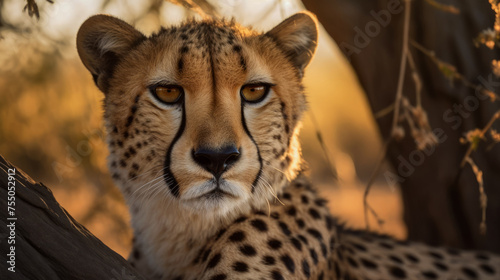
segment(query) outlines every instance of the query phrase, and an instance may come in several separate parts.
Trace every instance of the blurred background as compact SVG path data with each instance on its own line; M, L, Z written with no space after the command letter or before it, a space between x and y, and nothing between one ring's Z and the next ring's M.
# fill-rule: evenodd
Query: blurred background
M91 76L80 61L76 52L75 39L78 28L91 15L102 13L114 15L130 23L147 35L163 26L177 24L187 17L197 17L195 13L181 6L159 0L140 1L126 0L117 1L109 0L55 0L52 4L44 0L37 0L40 19L28 15L32 1L0 0L0 154L35 179L50 187L59 203L78 221L105 243L124 257L128 255L132 236L127 208L119 191L113 184L106 165L107 150L102 118L102 94L93 83ZM364 228L363 192L382 150L380 137L361 88L347 61L325 31L321 29L318 51L307 71L304 81L309 100L309 111L305 116L302 134L303 154L309 166L309 172L313 180L329 200L332 212L350 227ZM238 22L265 32L282 20L303 8L297 1L228 1L218 1L217 10L226 17L235 17ZM379 227L371 216L372 229L401 238L406 238L406 230L402 222L402 206L398 186L388 185L381 179L374 184L369 199L371 205L385 223ZM322 136L326 149L322 147L318 133ZM385 169L389 167L385 162L381 168ZM28 9L22 12L27 2ZM336 170L331 170L330 161Z

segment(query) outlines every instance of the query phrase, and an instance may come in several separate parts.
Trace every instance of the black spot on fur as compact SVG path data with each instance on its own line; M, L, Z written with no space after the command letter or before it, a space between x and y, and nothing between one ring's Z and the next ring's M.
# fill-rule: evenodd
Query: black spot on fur
M277 270L274 270L271 272L271 276L273 280L284 280L284 278L281 273L281 272Z
M291 195L289 193L285 192L284 194L283 192L282 198L287 200L291 200Z
M490 259L489 256L483 253L477 253L476 256L477 259L482 260L488 260Z
M214 255L210 260L207 265L208 270L209 269L214 267L220 262L221 258L221 254L219 253L215 255Z
M322 270L321 273L319 275L317 280L323 280L324 278L324 273Z
M206 262L206 260L207 260L210 253L211 253L211 249L210 248L208 249L204 252L202 259L202 262Z
M274 265L275 263L275 258L271 256L266 255L266 256L263 257L262 262L263 264L268 265Z
M312 257L313 262L315 265L318 264L318 256L315 250L311 248L309 251L310 253L311 259Z
M302 245L301 243L297 238L293 237L290 240L295 248L299 251L303 250L302 249Z
M435 262L433 263L436 268L441 271L448 271L448 266L440 262Z
M183 71L184 63L182 58L181 58L178 60L177 67L178 72L182 72Z
M487 264L481 264L480 267L485 273L493 275L494 273L495 275L495 269L489 265Z
M377 269L377 267L378 267L376 263L375 263L370 260L363 258L360 259L362 265L366 268L371 269Z
M185 45L180 48L180 53L183 54L188 52L189 51L189 47Z
M291 231L289 230L288 225L283 222L279 222L278 224L282 231L285 235L289 236L291 235Z
M124 160L120 160L119 163L121 167L126 167L127 165L125 161Z
M401 279L405 279L407 275L405 271L399 267L393 266L388 268L390 274L396 278Z
M428 279L438 279L438 275L435 272L431 271L426 271L422 272L422 275Z
M322 253L325 258L327 258L327 249L326 245L322 242L321 241L320 245Z
M419 263L419 259L415 256L412 254L408 253L404 255L406 256L405 257L410 261L414 263Z
M279 219L280 217L279 213L275 212L272 212L270 216L271 218L275 219Z
M221 229L217 234L215 240L216 242L226 231L225 227L224 229Z
M288 270L290 272L293 274L295 270L295 264L293 260L289 255L285 254L286 255L282 255L280 259L285 266Z
M196 264L199 262L202 257L205 247L202 247L198 252L197 256L194 260L193 263Z
M478 277L477 273L476 271L472 269L467 267L463 267L462 270L462 271L465 275L471 279L477 279Z
M235 262L232 267L234 271L239 272L248 272L249 268L247 264L243 262Z
M308 245L308 241L304 236L299 234L298 237L304 244Z
M308 211L309 215L314 219L321 219L321 216L317 210L313 208L310 208Z
M291 216L295 216L297 213L296 208L294 206L290 206L286 211L287 214Z
M127 121L125 125L127 127L129 127L132 123L134 118L133 116L129 116L127 119Z
M310 277L310 268L308 263L306 259L305 259L303 260L302 261L302 268L303 272L307 279L308 278Z
M351 245L355 247L357 249L361 251L366 252L367 250L365 246L358 243L356 243L352 242Z
M394 255L390 255L389 258L392 261L398 264L403 264L403 260L400 258Z
M229 240L233 242L240 242L244 241L245 237L245 233L242 231L236 231L228 237L228 241Z
M304 204L308 204L309 202L309 200L307 196L303 195L302 194L301 199L302 203Z
M319 198L314 201L314 202L318 207L322 207L326 205L328 201L327 200L322 198Z
M233 222L234 224L241 223L247 220L247 217L243 216L237 219Z
M276 249L274 250L281 248L282 246L282 242L276 239L272 239L268 240L268 246L272 249Z
M227 279L227 275L223 274L219 274L215 275L208 280L225 280Z
M301 229L305 227L305 223L304 220L300 219L297 219L296 222L299 228L301 228Z
M250 223L254 228L261 232L266 232L268 231L268 227L266 223L263 220L259 219L255 219L250 222Z
M352 258L351 257L347 257L347 260L350 265L355 268L357 268L359 266L357 262Z
M240 65L245 72L247 69L247 65L244 57L242 57L244 56L240 54Z
M444 259L442 254L441 254L437 252L429 252L429 255L439 260L443 260Z
M392 249L394 248L393 245L383 242L380 242L379 245L384 248L388 249Z
M247 256L255 256L257 253L254 247L250 245L247 244L242 246L239 249L241 253Z
M330 238L329 243L330 250L332 250L333 251L335 247L335 236L332 235Z
M310 235L314 237L320 241L324 240L323 239L323 237L320 232L314 229L310 228L308 229L307 230L307 231Z
M335 222L334 218L329 215L328 215L324 217L326 218L325 219L326 225L328 230L332 230L335 224Z

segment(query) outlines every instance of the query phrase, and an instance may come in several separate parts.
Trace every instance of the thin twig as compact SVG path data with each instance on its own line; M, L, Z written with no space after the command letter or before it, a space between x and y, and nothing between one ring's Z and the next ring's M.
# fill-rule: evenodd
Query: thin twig
M331 161L329 156L330 154L323 139L323 137L319 128L319 126L313 113L312 110L307 111L309 112L316 134L317 139L323 151L329 168L332 173L332 176L336 179L338 179L338 176L337 171Z
M421 108L421 97L422 81L418 72L412 55L411 52L408 52L408 60L410 67L412 70L412 77L415 84L416 96L416 106L417 108Z
M487 227L486 222L487 195L484 190L484 188L483 173L470 157L466 157L466 162L470 164L472 168L472 170L476 177L476 181L478 182L479 191L480 195L479 197L481 210L482 212L482 216L480 226L480 233L484 235L486 232Z
M484 95L485 94L489 96L492 101L500 100L500 96L481 85L477 85L471 82L463 75L457 71L455 67L441 60L435 55L434 51L429 50L424 47L415 41L414 40L410 40L411 45L420 51L432 60L442 72L446 70L445 76L451 79L460 81L463 85L469 88L482 91Z
M403 37L402 52L400 66L399 76L396 95L395 106L394 112L391 133L391 137L394 132L397 126L402 97L405 73L406 73L406 65L408 50L408 42L410 21L411 9L411 0L405 0L404 28L403 33Z
M486 133L491 127L496 120L500 118L500 110L498 110L492 117L485 127L481 130L477 136L479 139L483 139ZM467 161L467 160L470 156L470 155L475 148L475 145L472 143L470 143L468 150L467 150L463 159L460 166L463 168L465 165Z
M365 223L367 230L371 230L370 229L368 214L369 209L376 219L379 225L383 224L383 220L379 218L373 209L369 204L367 200L371 187L375 181L378 175L384 159L386 155L389 143L390 143L392 138L390 136L385 142L379 155L376 166L373 171L365 188L363 196L364 213L365 219Z
M382 150L381 155L366 187L363 197L363 199L366 229L369 230L368 210L372 213L380 225L383 221L378 218L378 216L369 204L367 200L371 187L375 179L379 173L380 168L384 159L390 142L394 137L396 133L396 129L398 126L399 113L402 99L404 81L406 70L406 64L408 52L408 44L411 10L411 0L405 0L405 6L404 21L403 34L402 51L399 75L395 102L394 103L394 109L393 120L389 137L386 141Z
M395 106L394 107L394 103L391 103L390 105L380 110L376 113L374 114L374 118L376 119L381 118L387 115L393 111Z

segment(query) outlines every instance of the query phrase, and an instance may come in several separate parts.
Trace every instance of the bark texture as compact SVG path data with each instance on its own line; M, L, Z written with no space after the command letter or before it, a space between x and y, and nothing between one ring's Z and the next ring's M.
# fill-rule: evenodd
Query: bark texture
M484 186L488 197L487 218L487 235L481 235L479 228L481 218L478 185L470 166L459 167L468 146L460 144L459 139L466 131L476 128L483 128L499 107L499 102L493 103L458 82L452 82L441 73L434 62L414 47L410 46L410 51L415 60L418 71L422 79L422 104L428 115L432 128L442 131L441 139L445 141L426 154L419 153L406 125L406 137L400 142L392 141L388 149L387 157L398 174L404 181L400 183L404 202L404 220L408 228L409 239L423 241L432 245L442 245L472 249L479 249L500 252L500 158L500 144L487 149L488 143L482 142L471 157L484 173ZM365 92L373 114L394 103L400 65L404 16L402 0L304 0L305 7L317 15L320 22L337 43L352 65ZM483 46L477 48L472 41L482 30L493 26L494 16L488 1L460 0L438 2L456 6L461 12L457 15L436 9L423 0L411 1L410 38L429 50L433 50L438 58L452 65L472 83L500 92L499 81L491 75L491 60L500 57L498 49L492 51ZM391 113L376 120L383 139L389 139L392 117ZM415 105L415 88L410 71L406 71L404 94ZM493 128L499 129L498 122Z
M68 214L57 202L49 189L41 183L35 182L27 175L0 156L0 240L2 260L0 268L2 279L109 279L122 280L143 279L127 261L104 244ZM15 273L7 270L11 266L7 261L11 259L12 252L15 252ZM9 204L13 208L8 208L9 197L12 193L12 187L15 187L15 205ZM15 169L14 180L9 181L9 169ZM10 238L13 227L6 227L15 223L15 238ZM9 240L15 240L15 244L9 244ZM15 250L11 250L11 246L15 246Z

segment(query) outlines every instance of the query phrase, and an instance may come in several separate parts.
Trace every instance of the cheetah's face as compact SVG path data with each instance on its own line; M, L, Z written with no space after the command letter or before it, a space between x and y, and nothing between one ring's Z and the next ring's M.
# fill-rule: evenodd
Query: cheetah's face
M309 14L301 13L289 18L267 33L261 34L243 28L232 22L213 21L187 22L180 26L162 30L148 38L121 20L103 15L91 17L81 27L77 40L80 57L93 76L97 85L105 94L105 120L109 132L110 166L113 176L129 200L159 196L178 202L189 209L222 214L245 205L264 203L274 195L287 180L293 178L300 165L300 151L296 139L300 118L306 104L301 84L304 67L308 64L316 47L317 29L315 21Z

